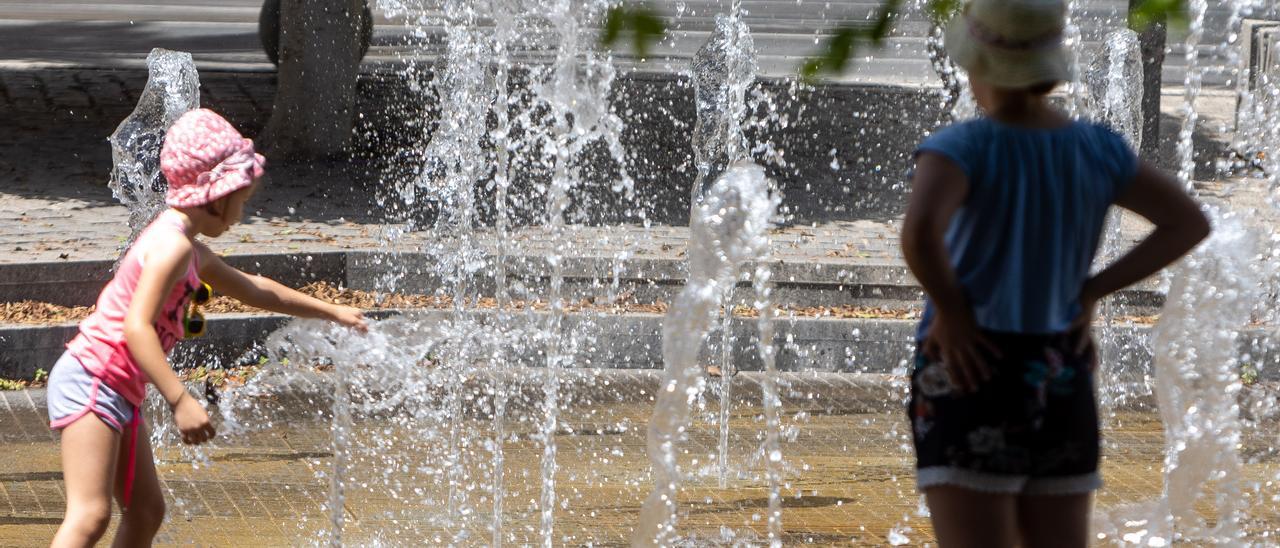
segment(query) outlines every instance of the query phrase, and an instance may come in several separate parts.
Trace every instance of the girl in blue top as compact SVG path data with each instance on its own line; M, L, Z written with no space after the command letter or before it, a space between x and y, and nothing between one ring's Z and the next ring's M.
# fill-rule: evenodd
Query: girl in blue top
M949 55L970 73L972 91L985 116L944 129L924 141L917 150L912 193L903 225L902 246L906 261L928 296L912 378L909 412L917 457L917 481L929 505L938 542L943 546L1087 546L1091 492L1098 488L1099 432L1093 384L1095 358L1089 328L1097 301L1166 267L1208 235L1209 225L1197 204L1169 177L1138 159L1120 136L1099 125L1071 120L1049 104L1045 96L1070 75L1061 43L1065 10L1060 0L974 0L950 24L945 38ZM1088 275L1108 208L1113 204L1133 211L1155 224L1151 234L1117 261L1093 276Z

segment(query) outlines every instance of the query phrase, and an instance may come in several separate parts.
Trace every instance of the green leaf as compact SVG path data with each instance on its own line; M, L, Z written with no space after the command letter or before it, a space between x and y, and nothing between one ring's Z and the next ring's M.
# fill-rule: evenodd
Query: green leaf
M877 14L877 18L874 24L869 30L869 37L871 42L876 45L880 46L891 30L899 8L900 0L885 0Z
M628 13L622 5L609 8L606 17L603 33L600 40L602 46L607 47L611 47L617 40L621 34L628 18Z
M800 78L809 83L821 73L838 74L844 71L849 62L854 56L861 43L877 47L882 46L892 30L897 18L901 0L883 0L871 25L843 25L834 29L830 38L826 40L820 52L804 61L799 68ZM930 0L934 2L953 2L957 0Z
M800 70L801 79L807 83L812 83L823 69L824 65L823 60L818 58L810 58L803 63Z
M1131 29L1140 32L1144 31L1152 25L1162 21L1167 21L1170 25L1185 26L1188 21L1188 17L1186 0L1144 0L1129 12L1129 25Z
M809 57L800 67L800 76L806 81L811 83L817 76L823 73L830 74L839 74L844 70L849 61L854 55L860 41L874 42L872 37L873 28L847 25L836 28L831 37L826 40L817 54Z
M666 28L662 19L646 8L641 7L631 13L634 38L634 47L640 58L647 58L650 45L658 42L665 36Z
M634 28L636 32L651 35L664 35L666 29L665 24L661 18L651 10L646 7L634 9L631 14Z
M612 49L623 36L630 35L633 49L640 58L647 57L652 45L662 39L666 33L666 25L658 13L650 7L643 4L631 7L622 4L609 8L606 17L603 32L600 38L600 46Z
M927 6L927 10L934 23L938 24L942 24L948 21L959 12L962 4L960 0L929 0Z
M828 49L824 56L826 68L830 71L835 72L843 71L849 59L853 56L860 33L858 28L841 28L828 44Z

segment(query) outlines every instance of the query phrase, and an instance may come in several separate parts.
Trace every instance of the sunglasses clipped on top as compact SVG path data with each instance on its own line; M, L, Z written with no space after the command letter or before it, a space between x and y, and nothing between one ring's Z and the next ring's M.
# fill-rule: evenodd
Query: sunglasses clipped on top
M195 291L191 299L190 305L183 318L184 332L184 337L189 339L199 337L205 334L207 324L206 320L199 307L208 303L212 297L212 287L206 283L201 282Z

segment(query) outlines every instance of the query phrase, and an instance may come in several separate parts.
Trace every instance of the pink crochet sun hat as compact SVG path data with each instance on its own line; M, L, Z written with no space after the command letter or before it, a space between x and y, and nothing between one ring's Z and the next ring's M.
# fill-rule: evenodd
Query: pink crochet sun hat
M183 114L167 132L160 157L160 167L168 183L166 202L170 207L195 207L208 204L250 185L264 173L265 158L255 152L252 140L245 138L224 118L209 109L196 109Z

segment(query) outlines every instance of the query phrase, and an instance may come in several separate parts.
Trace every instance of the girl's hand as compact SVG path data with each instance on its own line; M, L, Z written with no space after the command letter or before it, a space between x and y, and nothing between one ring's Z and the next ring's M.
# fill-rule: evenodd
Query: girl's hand
M368 326L361 310L353 307L338 305L332 305L332 309L330 313L332 321L348 327L353 328L363 333L367 332Z
M1069 331L1076 339L1073 346L1073 350L1078 357L1094 350L1091 328L1096 313L1097 299L1085 295L1080 296L1081 311L1072 322Z
M963 392L976 392L980 383L987 381L991 378L992 372L987 362L988 356L1000 357L999 349L986 338L970 315L952 321L940 314L935 317L926 336L924 347L925 355L932 359L940 361L948 372L953 382Z
M213 438L216 432L211 424L206 410L194 397L184 390L173 408L174 421L181 433L183 442L187 444L201 444Z

